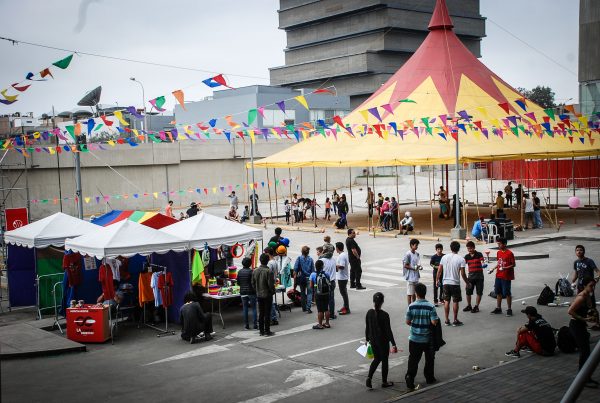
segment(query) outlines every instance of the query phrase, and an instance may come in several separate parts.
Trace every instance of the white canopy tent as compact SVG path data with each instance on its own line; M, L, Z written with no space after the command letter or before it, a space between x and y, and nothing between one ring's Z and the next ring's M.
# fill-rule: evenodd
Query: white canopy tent
M65 239L76 237L87 234L92 234L100 229L101 227L83 220L59 212L45 218L11 231L7 231L4 235L5 242L7 243L29 248L45 248L49 246L62 247L65 243Z
M188 242L190 248L197 249L203 249L206 243L209 247L214 248L224 244L230 245L239 242L248 242L252 240L262 239L262 231L236 222L221 218L202 212L192 217L165 227L159 230L164 233L182 238Z
M93 256L99 259L107 257L115 257L119 256L130 257L137 254L144 255L148 255L154 253L166 253L170 251L176 251L180 252L188 249L188 243L179 237L159 231L129 220L124 220L106 227L100 227L93 233L66 240L65 249L87 255Z

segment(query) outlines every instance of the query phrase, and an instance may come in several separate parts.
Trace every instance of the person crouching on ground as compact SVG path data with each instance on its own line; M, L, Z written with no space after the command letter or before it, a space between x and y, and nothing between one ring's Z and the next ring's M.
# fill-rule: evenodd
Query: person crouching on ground
M414 221L409 211L407 211L406 213L405 211L405 216L400 223L401 231L403 231L403 235L407 235L409 231L410 232L414 230Z
M415 389L414 381L418 370L418 365L424 352L425 355L425 362L424 373L427 384L432 384L437 381L434 375L434 365L435 353L433 347L430 342L431 327L439 325L439 318L433 304L425 299L427 289L424 284L418 283L415 287L417 300L409 305L406 314L406 324L410 326L409 345L409 355L408 366L405 378L407 388L411 391Z
M372 378L376 370L380 363L382 364L382 387L385 388L393 386L393 382L387 382L388 370L388 359L390 351L390 343L392 347L391 351L397 354L397 349L391 328L389 314L381 309L384 299L384 295L380 292L376 292L373 296L374 309L370 309L366 315L366 325L365 332L366 342L371 344L373 352L374 358L370 366L366 383L367 388L372 388Z
M329 276L323 271L324 263L322 260L317 260L315 263L316 272L313 272L310 276L310 286L314 291L315 298L317 309L317 316L318 324L313 326L313 329L319 330L325 328L330 328L330 324L329 322L330 318L329 303L330 283ZM322 323L324 319L326 323Z
M196 300L196 295L190 291L184 295L184 304L180 310L180 322L182 326L181 337L183 340L188 341L193 345L197 342L201 332L204 332L204 340L208 341L212 339L212 335L213 330L212 325L212 318L210 313L204 313L200 305Z
M553 355L556 347L556 342L551 325L537 312L536 307L529 306L524 309L521 312L527 315L528 323L521 327L517 331L517 341L514 349L507 352L505 356L516 358L520 357L519 350L528 348L535 353L540 355L547 356Z

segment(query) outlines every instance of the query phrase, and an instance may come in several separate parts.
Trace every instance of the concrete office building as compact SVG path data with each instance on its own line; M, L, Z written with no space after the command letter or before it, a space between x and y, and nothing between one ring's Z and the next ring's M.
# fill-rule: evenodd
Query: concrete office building
M580 102L581 113L588 115L594 112L600 111L600 46L598 46L598 38L600 38L600 2L596 0L580 0L579 21L579 67L578 76L580 95Z
M280 0L279 18L280 28L286 31L287 45L285 51L285 66L270 68L271 84L299 88L308 87L317 88L322 85L335 85L339 94L350 95L352 108L357 107L398 70L421 44L428 32L428 25L436 0ZM447 5L455 26L454 31L471 52L480 58L480 41L485 35L485 18L480 15L479 0L448 0Z

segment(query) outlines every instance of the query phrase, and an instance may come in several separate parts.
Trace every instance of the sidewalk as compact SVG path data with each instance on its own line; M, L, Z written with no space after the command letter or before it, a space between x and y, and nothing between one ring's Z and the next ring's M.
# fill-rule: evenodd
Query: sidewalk
M529 353L522 353L521 358L517 359L507 357L508 362L499 366L474 373L413 392L387 401L418 402L424 401L436 402L484 401L483 399L490 401L515 402L520 401L559 402L577 373L578 359L578 353L570 354L563 354L559 352L553 357L544 357ZM577 402L598 402L600 390L585 387ZM600 371L596 369L594 379L598 379ZM441 355L443 357L443 349Z
M86 346L67 339L66 337L57 335L26 323L18 323L0 327L0 359L17 358L22 358L66 353L67 352L73 352L86 351Z

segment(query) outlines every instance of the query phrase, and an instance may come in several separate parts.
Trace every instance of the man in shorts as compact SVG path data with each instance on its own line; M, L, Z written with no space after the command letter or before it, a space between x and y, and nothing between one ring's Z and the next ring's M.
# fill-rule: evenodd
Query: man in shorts
M419 281L420 277L420 254L416 251L420 243L418 239L411 239L409 243L410 249L406 253L403 260L403 274L407 284L407 306L416 301L415 286Z
M451 254L446 255L441 259L438 272L437 281L443 280L443 289L445 320L445 325L450 326L463 326L462 322L458 320L458 315L459 303L462 299L462 295L460 285L461 276L466 285L468 282L465 272L466 261L463 257L458 255L460 248L460 243L454 241L450 243ZM449 319L450 303L451 298L453 303L453 309L454 319L452 324Z
M315 272L311 273L310 278L310 286L313 290L313 295L315 295L315 299L317 310L317 324L313 326L313 329L318 330L326 328L330 328L329 291L319 287L320 279L321 278L329 280L328 276L324 271L324 264L323 260L317 260L315 263ZM326 283L323 280L321 284Z
M468 267L468 282L466 287L467 305L463 310L463 312L470 312L475 313L479 312L479 305L483 294L484 280L483 268L484 258L481 252L476 251L474 241L469 241L466 245L468 253L464 257ZM475 289L477 294L476 299L476 303L473 308L471 304L471 298Z
M497 298L497 307L490 314L502 314L501 304L504 297L507 301L507 307L506 316L512 316L512 306L511 283L514 278L515 259L513 253L507 247L507 240L504 238L498 238L497 243L499 249L497 253L497 266L489 272L490 274L496 269L496 276L494 288Z

